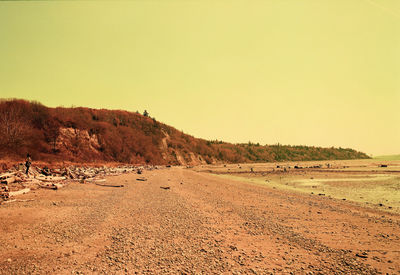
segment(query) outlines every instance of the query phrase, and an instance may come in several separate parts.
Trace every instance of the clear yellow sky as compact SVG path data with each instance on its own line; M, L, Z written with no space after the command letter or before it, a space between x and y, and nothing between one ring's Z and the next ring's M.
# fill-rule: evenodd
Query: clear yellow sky
M6 98L13 97L37 100L48 106L82 106L142 111L146 109L157 119L198 137L236 142L252 142L351 147L374 155L400 153L400 0L264 0L260 1L212 0L172 0L144 1L120 1L0 2L0 97Z

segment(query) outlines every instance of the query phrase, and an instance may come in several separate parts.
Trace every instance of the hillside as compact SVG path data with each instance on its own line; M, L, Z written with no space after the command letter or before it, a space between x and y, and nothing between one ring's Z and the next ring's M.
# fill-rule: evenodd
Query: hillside
M96 162L110 162L137 163L194 165L198 164L253 162L294 161L340 159L353 159L370 158L365 154L352 149L278 145L240 144L232 144L220 141L211 141L195 138L160 122L153 118L139 114L125 111L83 108L66 108L62 107L50 108L36 102L30 102L23 100L1 100L0 105L0 158L21 159L29 152L34 160L51 161Z

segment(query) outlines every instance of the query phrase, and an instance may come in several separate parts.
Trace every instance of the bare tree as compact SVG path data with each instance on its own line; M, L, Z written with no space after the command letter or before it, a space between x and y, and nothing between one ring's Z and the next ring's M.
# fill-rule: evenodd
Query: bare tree
M53 152L56 152L57 150L56 146L57 144L57 139L60 133L60 128L59 124L56 120L49 118L44 127L44 134L47 142L51 144Z
M16 104L8 104L1 107L0 112L0 145L9 149L13 149L24 144L29 133L30 127L26 120L25 122L23 111L21 107Z

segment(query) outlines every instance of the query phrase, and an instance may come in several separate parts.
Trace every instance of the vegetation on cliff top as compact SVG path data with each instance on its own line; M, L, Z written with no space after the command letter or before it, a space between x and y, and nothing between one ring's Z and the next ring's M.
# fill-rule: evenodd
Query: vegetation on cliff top
M148 115L147 110L145 115L125 111L83 108L66 108L62 107L52 108L47 107L37 102L30 102L23 100L1 100L0 105L0 158L23 158L28 151L35 160L52 161L72 161L81 162L114 161L128 163L174 164L190 164L224 162L234 163L247 162L295 161L341 159L354 159L369 158L366 154L350 149L279 145L261 145L252 143L240 144L233 144L220 141L211 141L195 138L160 122ZM74 134L67 137L63 134L67 128ZM93 147L87 137L95 139Z

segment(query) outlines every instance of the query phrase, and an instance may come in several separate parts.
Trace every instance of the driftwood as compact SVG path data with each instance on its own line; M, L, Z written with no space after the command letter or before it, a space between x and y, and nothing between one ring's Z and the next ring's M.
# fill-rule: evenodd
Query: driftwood
M77 180L83 183L87 182L91 182L97 185L105 187L124 187L124 185L105 184L107 180L103 178L106 176L120 175L126 173L133 173L142 174L146 170L158 169L161 167L147 166L139 166L105 167L81 167L71 166L62 168L52 169L45 167L30 166L28 176L24 172L24 164L19 167L14 167L8 171L0 175L0 183L4 183L4 185L0 185L0 201L6 200L11 202L16 200L9 200L10 196L14 196L26 193L31 189L26 187L34 188L37 187L55 190L62 188L70 180ZM17 191L9 192L9 189L14 189L13 183L21 183L24 189ZM137 181L148 181L143 177L139 177Z
M160 186L160 188L165 190L169 190L171 188L169 186L167 187Z
M36 183L37 184L41 183L41 181L37 179L33 178L29 178L23 182L26 183L31 184Z
M37 179L41 180L39 181L50 182L54 182L61 181L66 179L66 177L47 177L45 178L41 177L37 177Z
M53 183L51 184L39 184L40 187L43 188L56 190L61 188L64 187L62 184L57 183Z
M89 178L91 179L86 179L86 181L91 182L106 182L106 179L101 179Z
M57 183L52 184L57 188L55 189L59 189L63 187L64 187L64 185Z
M96 185L106 187L124 187L124 185L113 185L105 184L95 183Z
M8 184L12 183L16 181L16 177L13 176L13 177L6 178L1 180L1 183L4 184Z
M1 192L0 190L0 198L4 200L4 199L8 199L9 197L9 193L7 192Z
M11 173L9 173L1 174L0 177L1 180L11 177L15 175L15 172Z
M30 199L20 200L15 199L11 200L3 201L4 205L5 204L13 202L25 202L34 201L34 199Z
M9 192L9 196L15 196L23 194L30 192L30 189L28 188L24 188L26 189L18 190L20 191Z
M56 186L52 185L47 185L39 184L40 187L43 188L56 190L58 188Z
M8 203L15 202L18 200L14 199L12 200L7 200L2 202L2 203L7 204Z
M76 179L76 175L72 172L71 171L69 168L66 168L65 172L61 175L66 176L72 179Z

